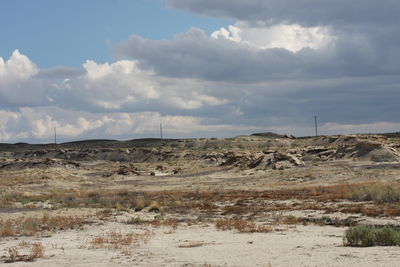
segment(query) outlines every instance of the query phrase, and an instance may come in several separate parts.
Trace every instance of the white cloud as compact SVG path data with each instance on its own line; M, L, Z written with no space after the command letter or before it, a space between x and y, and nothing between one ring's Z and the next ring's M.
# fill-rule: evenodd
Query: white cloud
M15 50L7 61L0 57L0 105L5 106L32 105L42 105L49 101L45 98L46 90L42 85L41 81L34 79L34 76L39 72L39 68L26 56L21 54L19 50Z
M28 137L28 132L27 134L26 129L19 129L15 131L17 127L16 126L21 117L20 113L3 110L0 110L0 142L5 142L9 140L16 140L26 138Z
M13 82L26 80L39 72L38 68L27 56L20 54L19 50L15 50L12 54L10 58L5 62L3 58L0 57L0 84L4 84L8 85Z
M0 103L3 107L40 106L59 106L77 109L96 111L139 111L147 108L156 111L164 108L185 109L193 110L204 107L224 104L226 100L207 95L203 87L193 87L193 83L171 79L161 79L151 71L141 69L135 60L122 60L111 63L99 63L89 60L83 64L83 71L67 69L58 66L55 70L46 70L45 75L26 56L20 54L17 49L7 62L0 57ZM70 77L64 76L70 74Z
M99 64L93 61L87 61L83 66L87 73L77 81L83 88L74 87L74 91L82 90L86 97L92 96L92 99L87 99L87 101L98 107L106 109L118 109L127 104L133 104L139 101L143 101L160 98L160 94L156 88L157 84L151 79L151 73L142 71L137 67L134 61L122 60L111 64L107 63Z
M398 131L397 118L400 78L396 75L332 77L328 79L301 76L301 80L290 77L276 77L267 81L233 81L229 82L177 77L164 77L153 71L144 69L137 60L123 60L112 63L99 63L88 60L78 76L75 71L71 77L61 77L58 70L55 78L38 76L36 71L26 71L29 75L22 76L12 75L4 76L5 63L2 68L2 82L13 77L14 81L8 86L0 85L1 102L0 117L0 141L45 140L51 143L53 136L53 128L56 127L60 139L106 138L127 139L138 137L158 137L159 124L162 120L166 132L172 137L203 136L229 136L267 130L296 135L313 135L313 126L310 122L313 114L321 115L321 133L326 134L334 133ZM245 45L229 40L216 40L207 36L198 36L199 40L209 44L215 42L222 48L232 45ZM26 66L18 69L33 69L28 66L35 66L27 57L19 55ZM239 69L249 72L257 70L246 65L243 57L238 60L244 67ZM227 49L223 52L230 56L241 56L230 52L239 51ZM192 45L192 35L180 36ZM206 68L216 67L215 62L210 61ZM365 125L359 125L359 120L364 121ZM258 48L253 50L249 54L262 49ZM13 57L8 60L16 61Z
M327 28L318 26L314 27L303 27L297 24L281 24L270 26L262 26L264 25L253 26L245 22L239 22L234 25L228 26L228 29L223 28L211 34L212 38L219 39L221 38L244 44L261 49L276 48L283 48L295 53L304 48L318 49L333 43L335 41L335 37L331 36Z
M208 125L205 118L190 116L163 116L159 113L155 112L143 112L129 113L99 114L85 113L55 108L21 108L19 111L11 112L0 109L0 141L3 142L34 140L38 141L51 142L54 137L54 128L56 128L58 139L62 141L74 139L93 138L107 138L130 139L138 136L145 137L159 137L159 123L163 122L164 136L170 137L183 136L181 137L205 136L212 134L216 135L227 134L234 134L255 129L257 127L223 124L218 124Z

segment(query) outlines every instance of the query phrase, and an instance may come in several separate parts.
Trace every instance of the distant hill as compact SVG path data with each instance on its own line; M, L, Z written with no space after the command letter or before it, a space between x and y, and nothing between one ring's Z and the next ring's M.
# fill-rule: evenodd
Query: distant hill
M254 133L250 135L252 136L256 136L270 138L286 138L289 136L285 135L282 135L271 132L264 132L262 133Z

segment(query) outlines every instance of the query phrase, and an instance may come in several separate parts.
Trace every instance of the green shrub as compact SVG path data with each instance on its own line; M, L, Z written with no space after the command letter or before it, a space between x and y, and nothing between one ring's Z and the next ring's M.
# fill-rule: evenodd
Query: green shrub
M388 226L382 227L383 228L369 227L360 225L358 226L352 227L346 230L343 240L345 246L369 247L370 246L400 246L400 231L392 227Z

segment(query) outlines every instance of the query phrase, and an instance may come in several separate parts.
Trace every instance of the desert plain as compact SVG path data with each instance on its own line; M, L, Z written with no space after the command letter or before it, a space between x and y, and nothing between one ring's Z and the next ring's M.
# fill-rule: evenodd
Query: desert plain
M400 233L400 134L369 134L303 137L299 138L271 133L261 133L231 138L162 139L139 139L126 141L92 140L55 144L0 144L0 264L7 266L399 266L400 254ZM380 231L387 234L381 240L366 230Z

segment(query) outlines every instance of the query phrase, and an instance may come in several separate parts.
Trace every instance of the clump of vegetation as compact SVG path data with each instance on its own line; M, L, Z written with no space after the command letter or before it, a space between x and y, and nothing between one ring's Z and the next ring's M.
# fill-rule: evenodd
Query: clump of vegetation
M117 202L114 207L117 211L125 211L125 212L129 211L129 208L126 207L121 204L119 203L121 202Z
M110 232L103 235L95 236L89 241L91 248L100 248L117 249L115 250L123 249L128 246L138 245L139 241L140 242L146 243L149 239L152 233L148 229L142 233L132 233Z
M149 211L152 212L162 212L163 210L159 202L155 201L154 202L153 200L149 206Z
M400 231L393 227L387 226L380 228L364 226L360 225L358 226L352 227L346 230L343 240L345 246L367 247L374 246L400 246Z
M216 228L219 230L230 230L235 229L242 233L264 233L269 232L273 230L271 226L258 225L254 222L247 221L243 220L217 220L215 223Z
M134 210L136 211L140 211L146 207L146 203L144 198L142 197L138 197L135 201L134 206Z
M356 201L374 201L380 203L391 203L400 202L400 185L391 185L377 184L373 184L375 185L364 186L357 188L351 192L350 199Z
M156 227L164 226L168 226L175 230L176 229L178 228L179 222L177 220L173 219L166 219L162 220L158 219L155 219L152 223L153 226Z
M140 217L131 217L125 222L128 224L134 224L132 225L142 224L149 223L150 221L143 219Z
M66 216L56 216L52 217L45 215L41 217L29 217L22 219L18 219L0 220L0 237L11 236L33 236L39 232L46 231L52 231L74 229L82 227L86 222L84 219L78 217Z
M29 262L33 261L38 258L43 258L45 249L43 245L39 242L35 243L23 242L17 246L6 249L8 254L5 258L4 262L7 263L20 262L22 261Z

